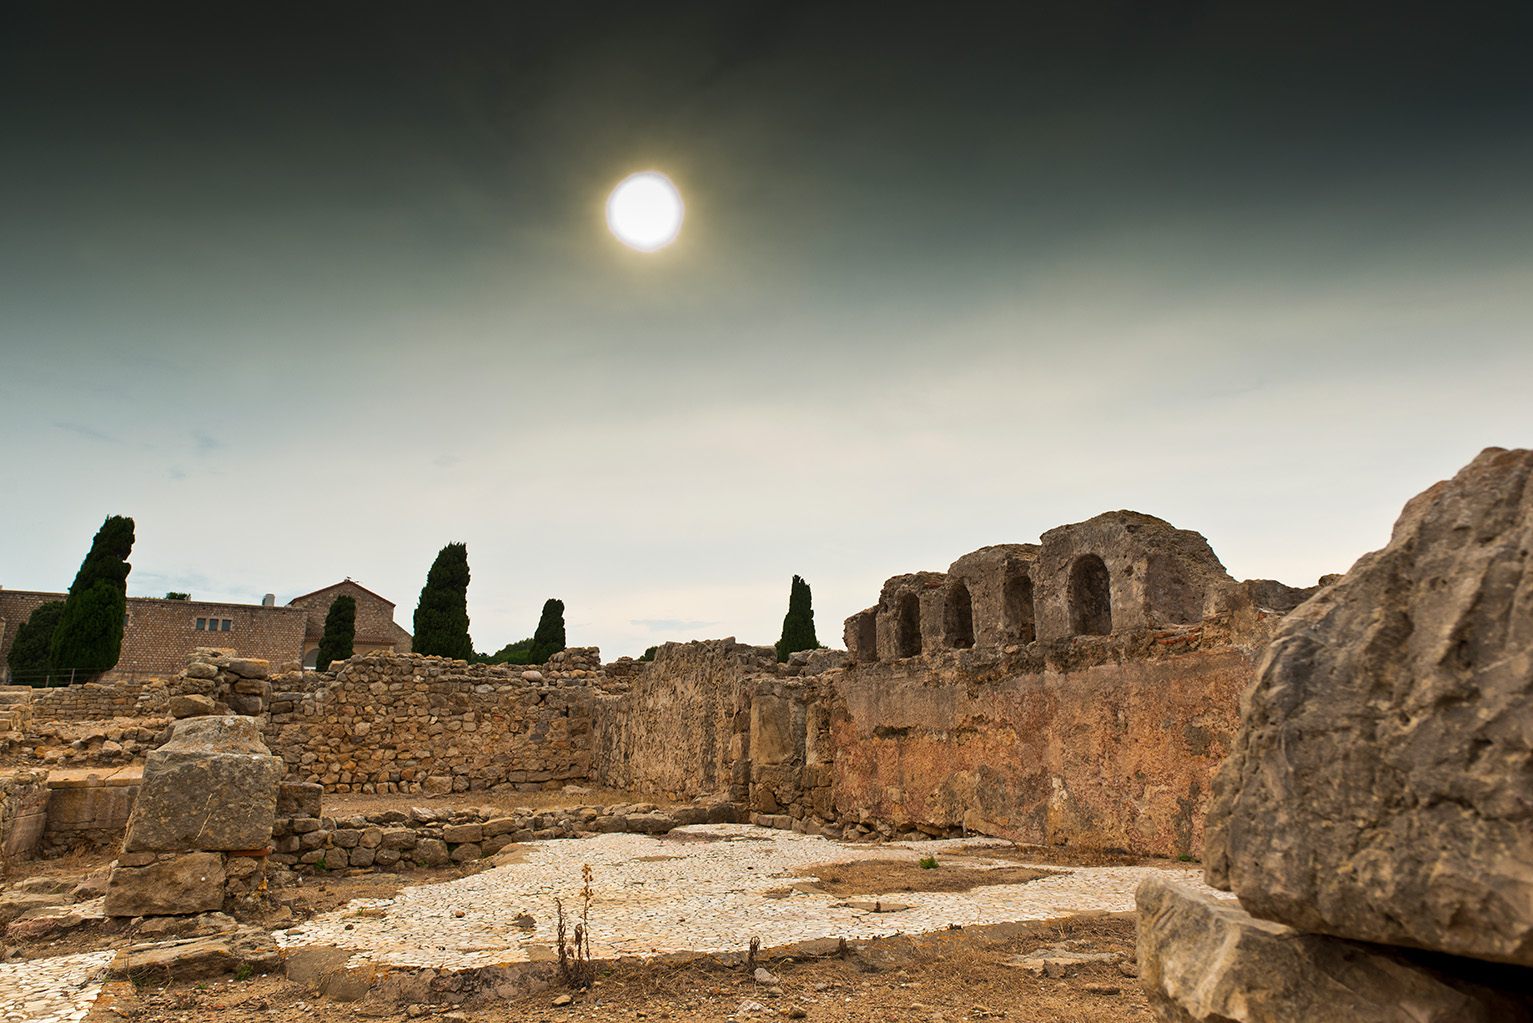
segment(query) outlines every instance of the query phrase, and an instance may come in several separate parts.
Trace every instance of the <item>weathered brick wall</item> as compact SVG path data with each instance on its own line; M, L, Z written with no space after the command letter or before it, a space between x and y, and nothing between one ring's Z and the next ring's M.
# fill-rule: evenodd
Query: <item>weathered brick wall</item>
M544 670L470 664L461 661L410 654L377 653L351 658L333 672L293 674L271 678L272 698L264 737L269 748L286 762L290 780L316 782L333 792L418 792L530 790L588 778L591 768L591 719L600 659L594 648L587 653L568 650L559 667Z
M63 599L65 594L34 591L23 591L0 588L0 671L4 671L4 665L17 631L28 619L35 609L45 603Z
M176 673L197 647L235 648L241 656L269 660L274 667L297 667L302 657L306 612L297 608L130 597L122 653L116 668L104 678L131 671ZM231 620L230 632L196 630L196 619Z

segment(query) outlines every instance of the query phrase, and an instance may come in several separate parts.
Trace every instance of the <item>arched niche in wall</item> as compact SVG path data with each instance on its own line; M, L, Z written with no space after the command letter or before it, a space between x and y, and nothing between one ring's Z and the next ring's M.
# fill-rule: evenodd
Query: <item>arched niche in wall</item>
M856 644L856 657L860 660L870 662L878 661L876 617L873 613L864 612L857 617L854 627L854 640Z
M969 590L963 582L959 581L952 584L947 588L944 621L944 638L947 646L956 649L966 649L974 647L974 633L972 600Z
M1076 559L1070 569L1068 595L1071 631L1073 635L1109 635L1112 631L1111 590L1110 574L1102 558L1094 554L1085 554Z
M1036 640L1036 622L1032 579L1022 570L1013 570L1005 579L1003 585L1003 602L1004 624L1007 634L1016 638L1019 643L1030 643Z
M895 627L895 656L901 658L917 656L922 652L919 599L915 593L907 591L899 595L897 601Z

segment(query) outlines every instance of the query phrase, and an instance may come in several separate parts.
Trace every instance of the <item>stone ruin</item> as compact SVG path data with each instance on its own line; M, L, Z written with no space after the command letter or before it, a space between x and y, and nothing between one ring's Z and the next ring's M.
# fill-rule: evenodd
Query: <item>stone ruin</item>
M1148 883L1139 893L1139 958L1143 980L1162 1019L1177 1021L1526 1021L1533 1015L1533 710L1533 451L1486 450L1452 480L1432 487L1406 505L1389 542L1282 622L1262 659L1256 684L1247 695L1235 747L1217 776L1207 823L1204 869L1208 884L1237 894L1240 909L1165 883Z
M1266 579L1236 584L1201 535L1139 512L1117 511L1044 532L1040 544L1008 544L986 547L955 560L946 573L918 572L893 577L884 584L877 604L846 619L844 634L847 651L854 660L866 663L978 648L1015 649L1037 643L1057 645L1077 639L1198 625L1209 615L1244 605L1279 613L1291 610L1319 588L1297 589Z
M595 649L573 649L541 668L473 665L416 655L364 654L324 672L269 677L264 665L211 649L158 690L99 692L90 699L160 718L142 718L156 743L107 894L108 912L133 916L237 911L265 872L329 865L396 870L498 855L509 843L627 829L660 834L680 821L737 820L856 841L984 833L1023 842L1204 859L1208 883L1235 892L1241 907L1159 883L1140 890L1140 972L1164 1020L1527 1020L1518 992L1533 989L1533 757L1533 571L1533 453L1494 450L1408 504L1388 547L1311 589L1230 578L1201 535L1136 512L1114 512L1045 532L1038 543L987 546L938 571L892 577L873 606L846 619L846 651L798 651L780 665L773 650L724 640L662 645L651 665L625 659L603 667ZM459 810L321 817L320 792L431 794L537 790L584 783L704 800L678 815L641 805L495 817ZM36 777L20 772L1 803L10 830L39 828ZM243 795L207 803L215 776ZM40 724L12 748L43 750ZM87 762L105 744L69 751Z

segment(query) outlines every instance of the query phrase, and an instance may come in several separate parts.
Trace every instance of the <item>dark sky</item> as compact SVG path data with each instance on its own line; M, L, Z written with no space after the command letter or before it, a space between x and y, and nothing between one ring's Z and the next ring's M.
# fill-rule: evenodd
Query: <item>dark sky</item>
M301 593L351 574L410 610L431 555L448 540L468 540L485 649L529 633L544 596L559 595L611 656L700 631L771 641L793 572L816 582L823 640L875 596L880 579L1125 505L1204 531L1236 575L1317 576L1378 545L1401 502L1490 444L1528 445L1533 299L1533 5L1506 2L1351 4L1102 2L900 12L872 4L244 5L9 5L0 16L0 398L12 424L4 484L58 496L0 512L0 585L62 588L105 513L137 515L140 591L189 588L208 598ZM674 178L688 206L681 240L649 257L616 246L600 219L605 194L626 174L654 167Z

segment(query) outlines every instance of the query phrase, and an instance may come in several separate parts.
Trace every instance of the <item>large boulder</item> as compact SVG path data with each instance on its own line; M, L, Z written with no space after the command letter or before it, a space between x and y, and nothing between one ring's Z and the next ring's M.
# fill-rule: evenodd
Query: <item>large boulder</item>
M129 823L124 851L251 850L268 845L284 763L265 748L255 719L234 716L190 717L176 722L170 740L146 757L142 783Z
M1525 996L1509 986L1517 982L1490 969L1486 972L1511 990L1502 990L1448 975L1389 949L1303 932L1274 922L1254 918L1229 901L1218 900L1157 878L1148 878L1137 889L1139 973L1152 1007L1161 1019L1180 1023L1529 1023L1533 1016Z
M1533 649L1533 451L1487 449L1453 479L1436 485L1407 503L1387 547L1360 559L1347 575L1318 593L1284 620L1258 667L1258 680L1244 700L1236 747L1216 779L1206 827L1204 866L1209 884L1234 891L1252 915L1335 936L1408 946L1521 965L1533 965Z

